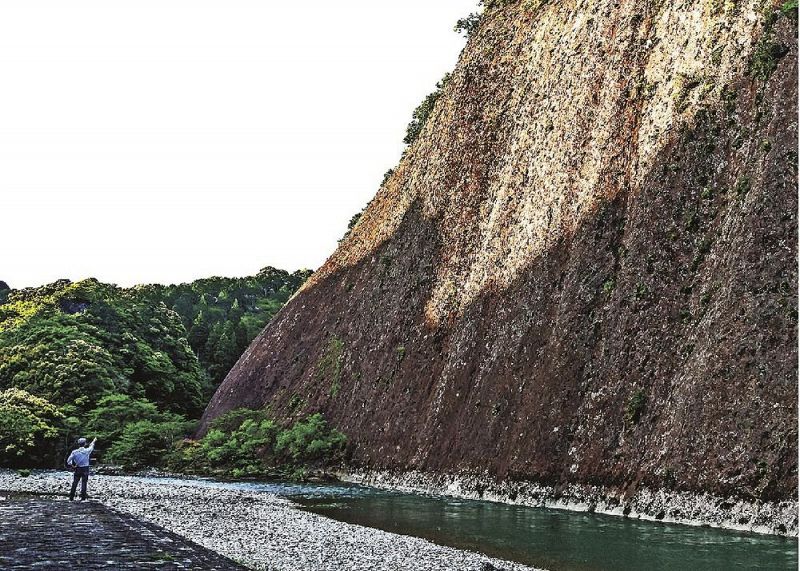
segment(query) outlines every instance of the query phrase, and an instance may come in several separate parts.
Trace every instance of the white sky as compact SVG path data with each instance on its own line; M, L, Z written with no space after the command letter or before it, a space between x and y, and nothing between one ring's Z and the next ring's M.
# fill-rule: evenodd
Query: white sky
M407 0L381 3L373 0L242 1L165 0L128 2L92 1L71 2L26 0L0 3L0 278L13 287L36 286L63 277L75 280L90 276L124 285L151 282L174 283L212 275L249 275L268 264L289 270L319 266L335 247L350 217L374 195L384 172L399 161L403 135L413 109L455 63L465 40L451 29L457 19L476 9L476 0Z

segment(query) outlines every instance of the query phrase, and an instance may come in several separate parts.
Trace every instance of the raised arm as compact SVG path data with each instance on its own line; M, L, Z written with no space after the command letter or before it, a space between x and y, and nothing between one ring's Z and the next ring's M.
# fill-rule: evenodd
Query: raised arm
M97 439L95 437L88 448L90 454L93 452L95 445Z

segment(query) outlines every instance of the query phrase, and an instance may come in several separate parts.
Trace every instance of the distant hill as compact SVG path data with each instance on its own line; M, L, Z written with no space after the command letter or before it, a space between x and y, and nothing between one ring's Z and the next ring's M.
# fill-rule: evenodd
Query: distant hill
M178 285L150 285L138 286L132 289L136 298L154 303L163 303L178 314L187 333L187 340L197 355L212 384L217 386L249 344L283 305L311 275L311 270L301 270L291 273L271 267L266 267L253 276L241 278L212 277Z

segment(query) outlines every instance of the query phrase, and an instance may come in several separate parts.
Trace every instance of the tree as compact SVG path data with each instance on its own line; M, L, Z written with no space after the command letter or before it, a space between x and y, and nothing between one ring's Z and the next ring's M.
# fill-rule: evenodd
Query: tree
M234 298L234 300L228 313L227 320L235 324L238 323L244 313L239 302L238 298Z
M470 37L479 27L481 20L481 14L477 13L470 13L469 15L463 18L459 19L454 27L454 31L461 33L466 37Z
M191 426L184 422L165 422L159 423L148 420L141 420L126 425L120 437L108 450L106 457L107 461L129 468L138 468L146 466L160 466L165 462L175 441L183 437Z
M155 404L145 399L136 399L124 394L112 394L103 398L98 402L98 406L87 414L85 428L86 433L97 437L106 447L112 444L120 438L126 426L137 421L147 420L155 423L170 422L182 422L184 418L176 414L159 411Z
M209 337L210 331L209 323L207 314L204 310L200 310L193 322L192 326L188 333L188 340L190 344L201 357L204 353L200 349L204 350Z
M414 143L421 133L425 125L432 114L437 102L450 79L450 75L448 72L436 85L436 90L428 95L418 107L414 110L411 121L408 125L406 135L403 142L408 145Z
M215 381L221 381L236 361L240 354L237 350L235 328L233 323L229 321L222 325L219 323L215 324L214 331L215 343L211 352L212 362L209 368L209 372Z
M52 444L58 436L58 423L64 417L54 405L46 400L19 389L13 388L0 392L0 465L11 466L39 464L45 459L50 448L47 444Z

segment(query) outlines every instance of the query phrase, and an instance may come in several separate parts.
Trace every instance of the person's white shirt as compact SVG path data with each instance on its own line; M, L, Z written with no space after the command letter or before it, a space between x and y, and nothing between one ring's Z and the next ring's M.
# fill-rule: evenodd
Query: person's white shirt
M83 446L73 450L67 460L67 465L73 465L77 467L88 467L90 464L90 457L94 449L96 438L87 446Z

